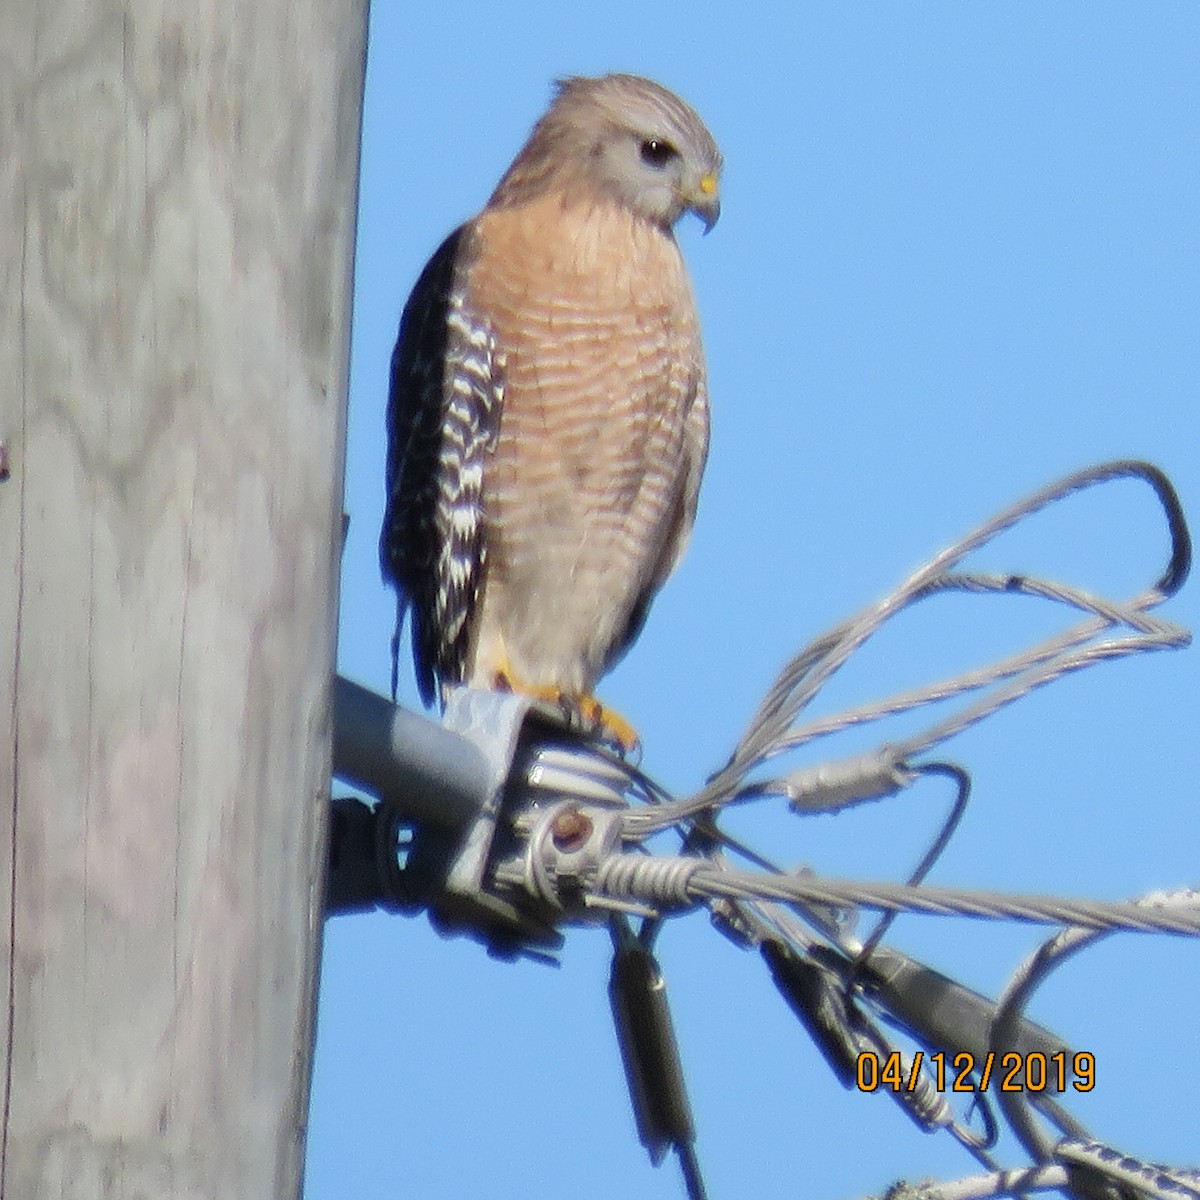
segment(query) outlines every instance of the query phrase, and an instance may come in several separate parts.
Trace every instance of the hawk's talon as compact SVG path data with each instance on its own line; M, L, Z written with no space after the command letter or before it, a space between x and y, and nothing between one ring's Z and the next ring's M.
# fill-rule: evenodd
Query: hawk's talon
M636 754L640 757L641 741L636 730L621 714L603 704L592 695L578 697L577 704L580 716L588 733L609 745L625 759Z
M508 666L501 666L491 673L492 690L523 695L556 707L568 727L611 748L623 757L640 756L641 742L638 733L624 717L589 694L580 695L569 692L553 684L531 684L517 677Z

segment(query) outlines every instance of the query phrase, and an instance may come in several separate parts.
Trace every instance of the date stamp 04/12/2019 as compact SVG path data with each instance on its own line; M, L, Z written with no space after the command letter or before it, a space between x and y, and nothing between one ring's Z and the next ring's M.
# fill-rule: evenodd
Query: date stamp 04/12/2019
M1079 1092L1093 1091L1096 1082L1095 1057L1092 1053L1059 1051L1051 1054L1034 1051L1025 1053L989 1051L981 1056L966 1051L955 1053L914 1051L910 1056L895 1050L885 1055L867 1051L859 1054L856 1061L858 1089L865 1092L883 1090L912 1092L930 1084L939 1092L969 1093L996 1090L1003 1092L1061 1092L1071 1088Z

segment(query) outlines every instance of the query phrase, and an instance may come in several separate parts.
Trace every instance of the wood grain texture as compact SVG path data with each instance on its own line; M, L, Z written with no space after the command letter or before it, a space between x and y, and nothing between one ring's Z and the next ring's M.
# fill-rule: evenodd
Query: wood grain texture
M0 1083L0 1195L27 1198L290 1198L300 1193L320 918L321 859L329 775L329 692L334 651L348 332L366 5L144 0L19 0L0 9L0 438L8 443L11 474L0 488L0 952L5 1074Z

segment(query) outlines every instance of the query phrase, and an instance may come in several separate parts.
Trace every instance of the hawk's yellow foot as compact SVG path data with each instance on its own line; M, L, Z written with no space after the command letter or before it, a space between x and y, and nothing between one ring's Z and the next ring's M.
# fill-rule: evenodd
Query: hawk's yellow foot
M508 667L494 671L493 684L495 689L519 694L554 705L561 711L570 725L588 736L595 737L612 746L625 757L640 749L640 738L633 726L619 713L603 704L592 695L577 695L567 692L555 685L530 684L519 678Z

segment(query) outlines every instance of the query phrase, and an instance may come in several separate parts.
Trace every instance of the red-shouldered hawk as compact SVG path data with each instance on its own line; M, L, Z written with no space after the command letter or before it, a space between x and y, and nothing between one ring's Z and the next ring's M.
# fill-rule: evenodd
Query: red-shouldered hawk
M720 152L698 115L676 95L645 78L615 74L560 81L555 98L480 214L448 236L423 271L403 311L392 367L388 410L387 505L380 545L383 574L399 592L392 680L405 610L411 607L416 680L425 703L453 684L509 689L555 699L623 742L635 735L593 699L596 680L620 658L643 626L649 604L680 558L693 524L709 428L705 368L696 307L672 226L689 209L710 228L719 215Z

